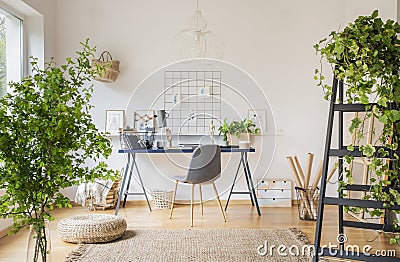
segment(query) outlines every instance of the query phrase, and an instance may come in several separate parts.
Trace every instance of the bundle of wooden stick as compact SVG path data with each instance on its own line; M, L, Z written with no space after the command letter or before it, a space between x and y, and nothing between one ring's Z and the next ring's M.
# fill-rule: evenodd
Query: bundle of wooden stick
M306 172L304 173L297 156L288 156L287 158L293 172L296 184L296 189L298 194L299 200L299 215L301 219L310 220L316 220L317 216L317 208L316 201L319 197L319 190L317 190L322 174L323 160L321 160L313 181L310 187L311 174L314 156L312 153L308 153L308 157L307 161ZM337 168L335 164L328 174L327 181L329 181L335 172Z

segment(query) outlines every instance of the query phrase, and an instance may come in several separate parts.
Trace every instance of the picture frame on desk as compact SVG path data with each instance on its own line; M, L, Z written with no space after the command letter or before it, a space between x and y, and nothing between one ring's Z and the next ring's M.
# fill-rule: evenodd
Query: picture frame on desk
M106 110L106 114L105 129L106 132L110 133L110 135L118 135L119 133L120 128L124 129L124 119L125 111L123 110Z

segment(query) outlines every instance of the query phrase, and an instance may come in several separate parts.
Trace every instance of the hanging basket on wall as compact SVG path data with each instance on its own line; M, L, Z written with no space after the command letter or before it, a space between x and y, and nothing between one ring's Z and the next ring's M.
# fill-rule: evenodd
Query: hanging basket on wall
M119 67L120 61L116 60L113 60L111 54L107 51L103 51L98 59L93 59L92 62L92 67L100 66L105 68L105 70L102 70L100 74L94 77L94 79L98 81L110 83L116 81L117 78L119 73Z

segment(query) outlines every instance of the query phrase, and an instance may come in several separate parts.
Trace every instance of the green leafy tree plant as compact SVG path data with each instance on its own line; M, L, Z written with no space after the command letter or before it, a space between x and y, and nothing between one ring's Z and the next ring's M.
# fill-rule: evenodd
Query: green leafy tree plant
M314 47L321 56L321 67L315 70L315 78L320 86L325 90L325 99L329 99L332 91L332 86L326 83L326 79L322 71L324 59L331 65L333 76L345 84L345 103L357 103L366 104L369 111L364 117L354 117L349 127L349 132L355 135L355 142L347 148L351 151L358 146L364 157L364 162L368 165L371 188L365 195L365 199L371 199L383 201L386 208L400 204L400 194L398 190L400 185L399 174L399 152L398 147L400 136L400 82L399 78L400 58L400 42L398 36L400 32L400 25L392 20L383 21L378 16L378 11L374 11L370 16L360 16L341 31L333 31L329 36L318 43ZM359 144L366 134L364 122L373 117L383 124L383 130L374 130L377 139L369 144ZM345 156L347 164L344 168L347 179L346 183L350 184L354 181L352 171L347 167L355 158L351 156ZM365 209L373 216L381 216L384 211L377 209ZM400 237L394 234L390 242L400 244ZM395 228L398 227L398 221L394 220ZM344 181L338 189L343 189Z
M45 69L39 69L37 58L31 58L32 74L24 78L19 82L10 83L11 92L0 99L0 189L5 189L5 195L0 198L0 211L1 217L11 217L14 221L9 233L16 233L22 228L31 225L37 233L34 261L46 261L46 253L48 249L44 221L53 219L51 213L54 208L71 207L69 199L60 193L60 189L72 186L84 181L93 181L96 177L113 178L114 172L107 167L104 161L111 153L110 141L95 127L90 112L91 108L90 101L93 90L92 85L86 83L91 81L94 74L98 74L101 68L91 68L90 61L96 49L91 48L86 40L82 45L82 50L77 52L77 58L67 58L65 65L57 66L53 59L45 65Z

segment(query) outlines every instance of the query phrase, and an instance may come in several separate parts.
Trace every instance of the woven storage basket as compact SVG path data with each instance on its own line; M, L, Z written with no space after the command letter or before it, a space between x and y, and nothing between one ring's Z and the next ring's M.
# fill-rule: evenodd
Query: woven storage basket
M100 209L115 208L116 204L118 200L120 188L120 179L119 181L118 179L114 181L113 184L106 197L106 201L105 205L102 205L94 204L94 208L96 209Z
M78 215L62 219L58 224L57 231L60 235L63 241L74 243L102 243L111 241L119 238L123 236L126 230L127 226L125 219L117 216L105 214L89 214L87 215Z
M153 208L156 209L170 209L173 195L173 191L161 190L156 190L151 192L152 202Z
M103 82L108 82L108 83L116 81L117 78L119 74L119 67L120 61L116 60L113 60L111 54L107 51L103 51L100 56L99 59L93 59L92 62L92 67L96 67L97 65L103 67L105 67L105 71L102 71L101 74L94 77L95 80Z

